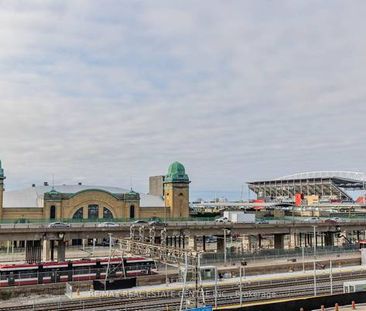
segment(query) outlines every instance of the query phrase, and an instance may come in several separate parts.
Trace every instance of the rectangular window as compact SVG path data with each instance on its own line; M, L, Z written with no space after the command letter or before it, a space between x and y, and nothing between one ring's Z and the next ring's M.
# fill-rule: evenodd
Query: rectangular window
M98 219L99 211L99 206L97 205L89 205L88 208L88 219Z

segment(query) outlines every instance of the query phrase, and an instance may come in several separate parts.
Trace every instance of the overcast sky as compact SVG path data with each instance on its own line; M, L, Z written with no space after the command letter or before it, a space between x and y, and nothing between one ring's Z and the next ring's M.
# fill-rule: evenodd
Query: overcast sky
M366 171L365 119L366 109L366 1L310 1L209 0L99 1L30 1L0 0L0 155L7 177L7 189L19 188L52 179L54 173L56 183L82 183L132 187L139 191L148 191L148 176L166 173L169 163L176 160L183 162L192 181L193 191L215 190L220 191L239 190L245 181L279 176L303 171L322 170L343 170Z

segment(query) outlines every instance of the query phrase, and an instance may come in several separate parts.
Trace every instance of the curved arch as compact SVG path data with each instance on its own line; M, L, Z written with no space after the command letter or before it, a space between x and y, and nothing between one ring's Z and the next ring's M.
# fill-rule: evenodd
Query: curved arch
M72 198L78 195L88 192L100 192L110 195L116 199L118 199L118 197L114 194L106 190L102 189L85 189L80 191L79 191L73 194L70 198Z

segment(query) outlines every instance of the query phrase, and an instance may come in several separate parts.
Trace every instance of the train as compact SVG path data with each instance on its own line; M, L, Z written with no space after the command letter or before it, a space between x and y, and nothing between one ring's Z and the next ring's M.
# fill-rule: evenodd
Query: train
M138 257L127 257L123 258L117 258L87 259L73 260L62 262L49 262L29 264L6 264L0 265L0 287L15 286L43 284L61 282L80 281L100 279L104 279L108 270L109 277L113 278L132 277L140 275L147 275L156 273L157 267L154 260Z

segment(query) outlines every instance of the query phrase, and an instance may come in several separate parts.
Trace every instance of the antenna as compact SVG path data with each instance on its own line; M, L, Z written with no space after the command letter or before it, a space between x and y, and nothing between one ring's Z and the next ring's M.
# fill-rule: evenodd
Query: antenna
M130 188L132 191L133 187L132 180L132 176L130 176Z
M55 187L54 182L54 174L52 174L52 190L54 190L54 185Z

